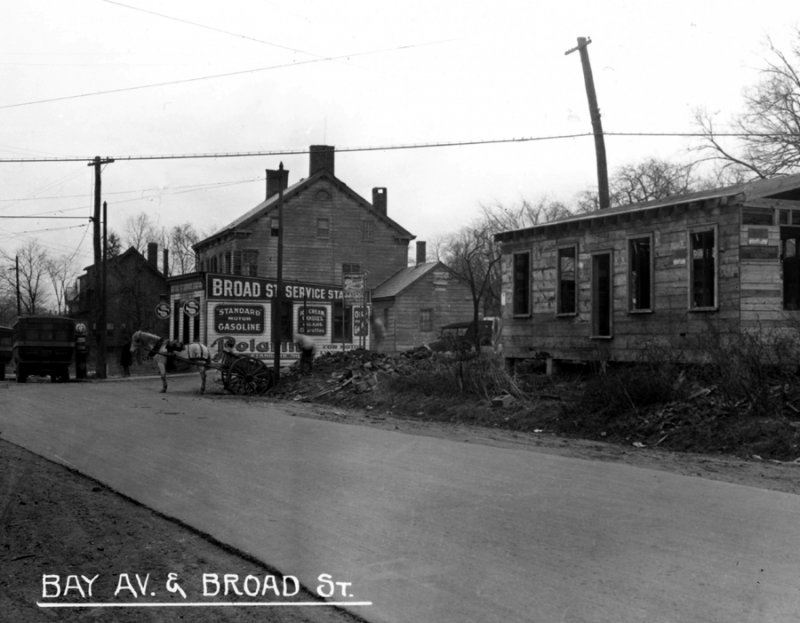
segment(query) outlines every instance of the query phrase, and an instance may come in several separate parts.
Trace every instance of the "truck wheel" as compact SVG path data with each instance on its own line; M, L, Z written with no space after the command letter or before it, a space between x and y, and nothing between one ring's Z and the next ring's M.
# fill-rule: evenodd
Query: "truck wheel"
M59 381L62 382L69 382L70 378L69 368L68 366L64 366L61 370L59 376Z

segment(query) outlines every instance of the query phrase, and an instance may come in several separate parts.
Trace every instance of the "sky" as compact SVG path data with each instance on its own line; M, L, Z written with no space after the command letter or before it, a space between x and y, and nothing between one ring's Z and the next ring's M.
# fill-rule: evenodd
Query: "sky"
M698 108L717 115L721 127L741 109L743 90L755 84L768 56L768 37L784 51L797 42L800 11L798 0L585 1L483 0L329 1L209 0L2 0L0 42L0 249L9 255L34 238L54 257L72 257L80 268L92 263L93 156L115 159L102 170L103 199L108 202L108 228L123 235L127 219L143 212L165 229L187 222L208 235L257 205L265 197L265 170L284 164L292 184L308 176L308 146L320 144L336 146L336 176L370 202L373 187L387 187L389 216L421 240L434 241L477 218L482 206L548 199L572 203L583 190L596 188L596 162L588 104L579 54L564 54L586 36L604 132L609 171L653 156L681 162L696 159L696 138L613 137L614 133L677 133L698 131L693 117Z

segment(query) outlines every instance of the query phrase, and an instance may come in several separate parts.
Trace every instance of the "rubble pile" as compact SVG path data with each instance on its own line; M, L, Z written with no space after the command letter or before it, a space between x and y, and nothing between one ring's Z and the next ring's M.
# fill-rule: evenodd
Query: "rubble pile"
M435 356L428 348L421 347L413 350L397 353L381 353L365 350L326 352L315 359L312 374L302 375L298 364L293 365L282 378L280 385L274 393L283 398L298 401L306 400L310 401L337 394L362 394L373 391L378 385L380 375L405 375L415 373Z

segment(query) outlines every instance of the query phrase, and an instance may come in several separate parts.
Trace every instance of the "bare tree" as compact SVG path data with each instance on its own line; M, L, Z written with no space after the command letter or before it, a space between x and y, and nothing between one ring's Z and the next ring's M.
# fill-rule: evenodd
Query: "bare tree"
M62 256L58 258L45 260L45 269L52 285L56 300L56 305L55 310L57 314L61 315L67 312L67 295L70 289L71 285L77 279L77 273L69 256Z
M165 237L163 231L146 213L142 212L127 219L125 225L125 236L128 247L133 247L140 253L146 257L148 243L160 241L163 242Z
M721 165L723 171L736 177L763 178L796 172L800 166L800 28L796 33L796 42L787 55L768 40L769 56L758 83L744 92L744 111L732 120L733 133L741 135L737 138L722 136L715 126L714 116L702 111L696 112L696 120L704 136L700 149Z
M481 211L487 226L495 233L530 227L562 218L572 214L565 204L543 197L536 201L522 200L520 204L509 206L498 203L491 205L481 205Z
M2 251L3 262L11 267L15 267L18 260L19 272L19 284L20 302L23 313L34 314L45 311L49 294L44 286L47 275L47 267L48 257L46 251L36 240L32 240L16 251L16 257L11 257ZM4 281L7 287L16 289L17 274L15 270L2 270L0 274L0 280Z
M171 265L171 273L174 275L184 274L195 270L195 252L192 246L200 240L200 235L195 229L191 223L186 223L173 227L169 233L169 241Z
M625 165L617 169L609 179L611 206L627 205L686 194L716 185L711 180L695 175L696 165L676 163L656 158L649 158L639 162ZM599 209L599 201L596 192L588 190L579 194L576 213L586 213Z
M480 314L482 301L486 312L489 308L496 312L496 305L492 301L499 298L492 290L494 284L499 284L500 252L499 246L494 240L494 232L484 219L472 226L465 227L442 242L437 250L440 260L452 270L457 279L469 288L473 304L473 319L476 328ZM479 332L475 330L476 349L479 348Z

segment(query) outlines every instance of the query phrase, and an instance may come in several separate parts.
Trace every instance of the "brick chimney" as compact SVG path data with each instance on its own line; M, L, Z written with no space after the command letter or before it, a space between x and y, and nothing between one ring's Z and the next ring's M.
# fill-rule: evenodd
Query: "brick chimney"
M375 187L372 191L373 206L375 210L383 215L387 215L387 189L383 187Z
M164 248L162 253L163 261L163 276L168 278L169 274L169 252L167 248Z
M416 265L421 265L426 263L426 241L416 241Z
M309 177L320 171L326 171L334 176L334 161L335 147L324 145L311 145L309 150L310 152L310 158Z
M287 169L279 170L274 170L266 169L266 200L277 194L282 190L285 190L288 186L288 178L289 172Z
M158 244L154 242L147 243L147 260L150 265L156 270L158 270Z

